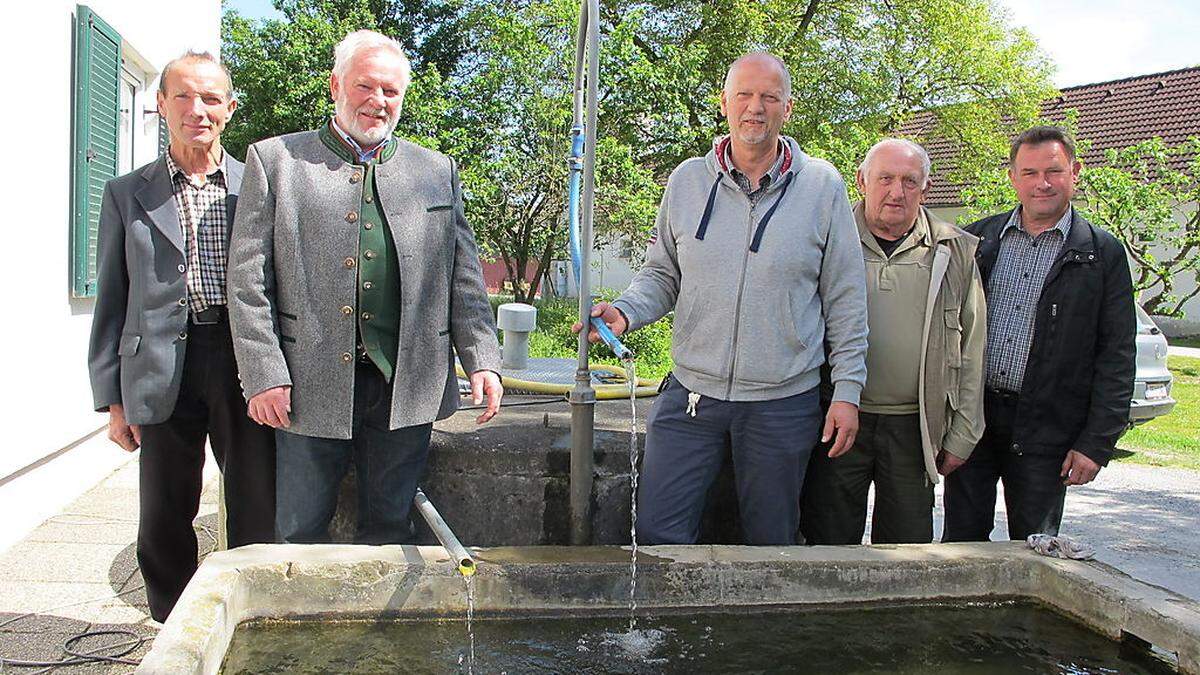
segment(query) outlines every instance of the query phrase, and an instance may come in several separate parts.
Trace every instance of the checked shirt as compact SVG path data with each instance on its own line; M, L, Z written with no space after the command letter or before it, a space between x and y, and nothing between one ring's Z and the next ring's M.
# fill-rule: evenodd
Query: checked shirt
M1021 391L1033 335L1038 302L1048 273L1059 253L1070 229L1073 210L1070 206L1056 225L1033 238L1021 225L1021 209L1017 207L1001 232L998 256L987 286L988 321L986 387L1012 393Z
M224 158L217 168L208 174L203 184L197 183L175 163L168 152L166 158L181 227L184 236L187 267L188 307L193 314L209 307L227 304L226 292L227 234L229 226L226 206L227 196L226 172Z

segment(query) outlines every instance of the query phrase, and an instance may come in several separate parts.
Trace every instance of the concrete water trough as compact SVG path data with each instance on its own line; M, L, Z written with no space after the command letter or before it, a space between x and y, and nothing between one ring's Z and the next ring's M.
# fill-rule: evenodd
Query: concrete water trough
M1011 600L1031 601L1113 639L1164 654L1181 673L1200 674L1200 604L1164 589L1141 583L1102 563L1057 560L1038 556L1019 543L828 547L661 546L641 549L637 594L640 614L661 611L719 612L785 606L831 607ZM236 629L243 623L275 619L462 619L467 607L466 586L454 563L442 548L429 546L259 545L209 555L198 572L137 672L171 674L219 672ZM478 571L475 576L474 609L481 615L529 614L573 616L620 612L627 607L630 575L628 547L546 547L477 548Z

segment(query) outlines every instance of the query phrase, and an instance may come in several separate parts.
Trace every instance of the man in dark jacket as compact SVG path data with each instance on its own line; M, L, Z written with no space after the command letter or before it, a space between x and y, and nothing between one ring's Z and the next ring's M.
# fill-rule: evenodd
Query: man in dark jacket
M1111 457L1114 445L1127 424L1135 370L1135 318L1131 277L1125 250L1116 238L1086 221L1070 206L1080 168L1073 141L1061 128L1035 127L1017 136L1011 144L1009 177L1021 203L1016 209L980 220L967 229L980 238L977 256L987 298L988 320L984 436L965 465L946 479L944 541L985 541L993 527L997 479L1003 481L1010 539L1023 539L1033 533L1058 534L1067 486L1090 483Z

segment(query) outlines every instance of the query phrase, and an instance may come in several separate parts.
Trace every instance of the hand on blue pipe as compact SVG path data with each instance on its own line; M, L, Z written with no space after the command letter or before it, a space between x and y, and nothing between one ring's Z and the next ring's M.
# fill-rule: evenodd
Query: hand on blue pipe
M591 317L588 338L591 343L605 342L620 359L630 359L634 355L616 338L626 332L628 328L625 316L615 307L607 302L599 302L593 306L590 313ZM577 321L572 327L572 331L577 334L582 330L582 325Z

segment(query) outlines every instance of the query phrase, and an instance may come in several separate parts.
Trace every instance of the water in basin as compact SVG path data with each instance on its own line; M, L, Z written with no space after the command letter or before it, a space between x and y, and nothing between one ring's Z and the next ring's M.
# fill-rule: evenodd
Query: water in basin
M767 611L667 613L640 617L638 631L628 632L628 616L474 617L474 673L696 673L954 673L998 675L1018 672L1107 675L1174 672L1170 665L1142 651L1130 649L1046 609L1023 603L972 603L956 606L930 605L859 608L780 608ZM468 646L463 620L374 619L370 620L251 621L237 628L223 667L223 673L458 673Z

